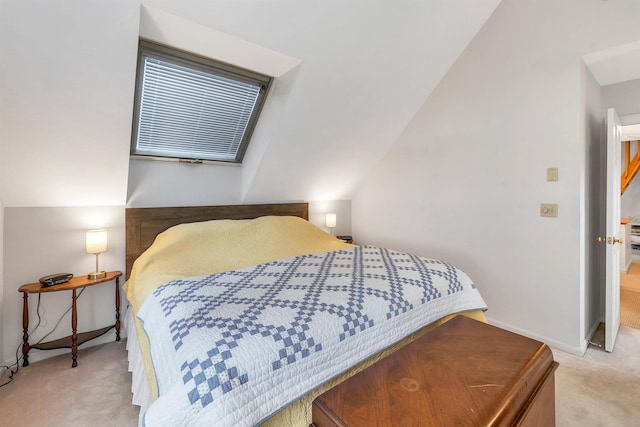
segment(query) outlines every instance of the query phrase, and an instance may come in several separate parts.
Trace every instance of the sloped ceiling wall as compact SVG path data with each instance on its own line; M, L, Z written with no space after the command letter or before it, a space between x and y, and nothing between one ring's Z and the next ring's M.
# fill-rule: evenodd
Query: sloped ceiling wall
M0 6L0 138L2 142L0 156L0 197L6 206L123 205L125 200L128 165L128 143L130 132L139 7L135 2L121 0L111 1L3 1Z
M281 105L279 115L269 123L260 123L258 127L269 128L268 139L258 153L247 152L251 159L241 174L230 174L243 182L232 182L240 201L281 200L350 199L366 175L374 168L439 81L501 0L478 0L324 1L320 2L236 0L231 1L151 0L142 4L205 27L302 61ZM0 3L0 140L0 198L7 207L97 205L122 205L126 203L132 106L141 3L129 0L54 0L50 1L6 0ZM162 195L170 200L171 191Z

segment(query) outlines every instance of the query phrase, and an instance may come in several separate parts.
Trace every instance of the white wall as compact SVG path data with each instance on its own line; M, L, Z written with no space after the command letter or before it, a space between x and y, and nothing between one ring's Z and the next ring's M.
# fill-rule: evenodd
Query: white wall
M85 254L85 233L87 229L104 228L108 229L108 251L99 256L100 268L109 271L116 270L125 271L124 206L97 207L6 208L4 209L4 268L3 335L3 359L13 364L16 348L20 345L22 337L22 295L17 290L23 284L37 282L40 277L54 273L69 272L77 276L85 275L95 270L95 255ZM115 323L115 283L111 283L89 287L78 300L78 333L96 329ZM30 331L30 343L34 343L52 329L63 314L71 305L71 292L44 293L41 298L42 325L38 330ZM61 338L71 334L70 314L67 314L58 327L46 340ZM62 353L69 353L68 349L46 351L32 350L29 355L30 362ZM30 324L32 328L36 323L37 295L29 295ZM88 342L85 347L116 339L113 330L98 339ZM121 303L121 320L126 310L126 300L122 294ZM119 284L124 284L124 276Z
M604 112L609 108L615 108L619 116L623 116L640 113L640 78L619 83L602 86L602 108Z
M633 218L636 223L640 218L640 175L636 175L627 188L621 198L621 217L628 217Z
M129 207L182 206L232 204L241 204L241 168L237 166L214 164L190 164L171 161L137 160L131 159L130 164L127 205Z
M130 132L138 34L139 7L136 1L122 0L104 1L58 0L50 1L27 0L23 1L3 1L0 6L0 53L3 65L0 69L0 115L2 122L0 137L4 141L0 158L0 195L6 207L109 205L124 205L126 200Z
M488 318L496 324L537 337L553 345L579 354L587 346L586 288L587 191L594 191L586 177L589 146L594 140L586 135L585 100L581 55L640 39L640 30L635 23L640 13L639 3L631 1L603 2L599 0L504 0L413 119L377 169L371 175L353 201L353 231L362 243L382 244L448 260L467 271L476 282L489 307ZM540 218L539 203L559 203L559 218ZM545 182L547 167L559 167L559 182Z
M351 201L345 200L340 201L309 201L309 222L324 230L324 231L335 236L344 235L351 235L352 220ZM332 230L326 227L326 213L336 213L336 227Z
M3 357L4 353L4 314L4 308L3 310L4 302L4 253L4 213L5 209L1 199L0 201L0 363L3 364L6 359ZM1 368L0 372L2 372Z

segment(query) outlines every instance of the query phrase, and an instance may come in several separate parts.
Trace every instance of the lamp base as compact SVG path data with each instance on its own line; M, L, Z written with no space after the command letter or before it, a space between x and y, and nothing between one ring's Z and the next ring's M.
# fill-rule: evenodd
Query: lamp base
M95 280L100 279L106 277L106 272L104 271L96 271L98 272L93 272L88 274L87 277L92 280Z

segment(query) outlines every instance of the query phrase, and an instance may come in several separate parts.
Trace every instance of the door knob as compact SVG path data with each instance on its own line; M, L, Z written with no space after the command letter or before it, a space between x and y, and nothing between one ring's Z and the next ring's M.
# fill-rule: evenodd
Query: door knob
M617 243L621 244L625 243L623 239L619 239L614 237L610 237L606 238L600 236L597 238L598 242L605 242L608 244L613 244Z

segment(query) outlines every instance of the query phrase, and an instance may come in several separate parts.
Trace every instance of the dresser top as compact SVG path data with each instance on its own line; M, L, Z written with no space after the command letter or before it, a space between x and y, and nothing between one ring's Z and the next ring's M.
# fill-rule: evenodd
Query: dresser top
M337 421L335 425L351 426L396 425L446 425L467 426L490 425L510 425L539 385L555 367L551 351L545 344L463 316L458 316L436 328L401 349L319 396L313 404Z

